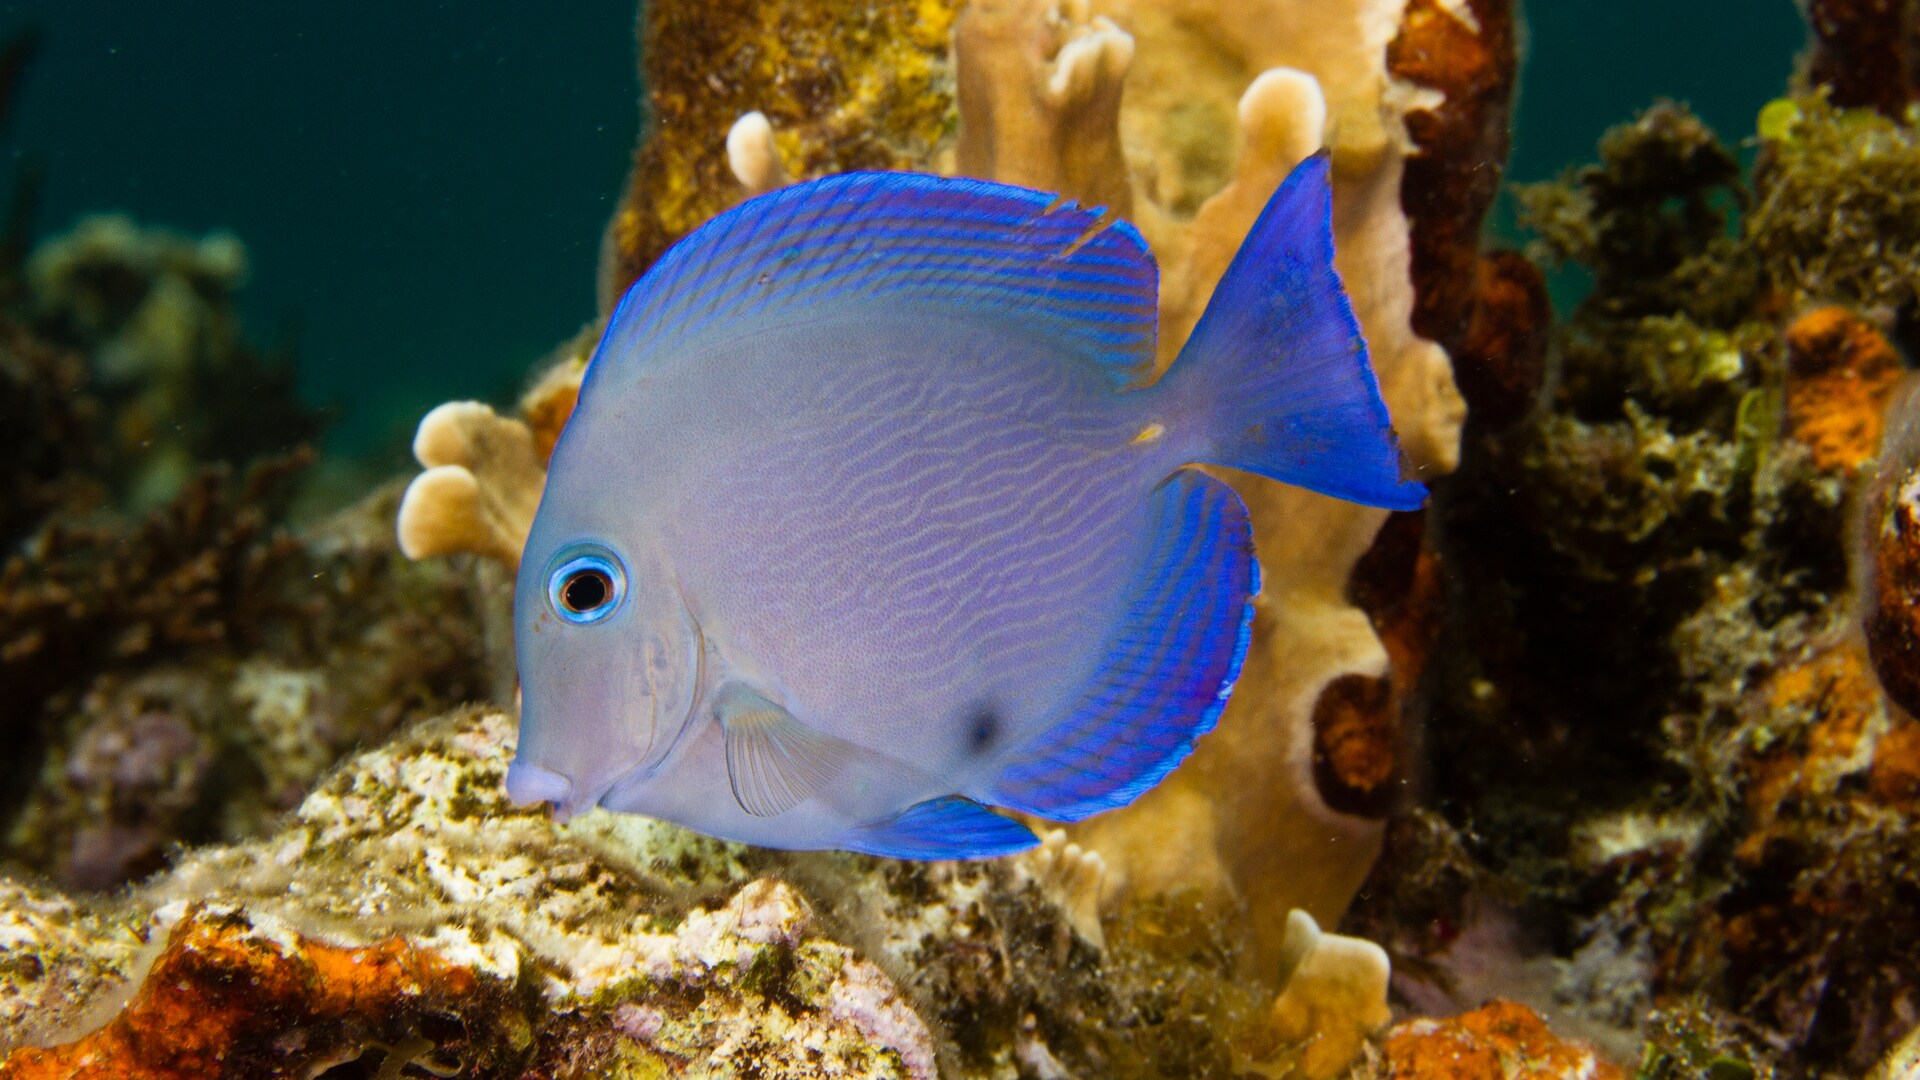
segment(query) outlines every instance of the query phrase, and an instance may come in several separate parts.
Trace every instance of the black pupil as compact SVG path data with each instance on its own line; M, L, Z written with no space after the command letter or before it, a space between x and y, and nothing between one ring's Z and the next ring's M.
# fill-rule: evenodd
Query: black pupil
M612 583L604 572L597 570L583 570L572 575L564 584L561 591L562 601L569 610L579 614L601 607L611 594Z

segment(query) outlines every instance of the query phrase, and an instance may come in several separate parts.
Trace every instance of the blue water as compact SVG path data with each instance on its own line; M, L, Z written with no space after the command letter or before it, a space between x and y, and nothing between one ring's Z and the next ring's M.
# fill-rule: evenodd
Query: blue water
M409 431L421 408L452 397L509 396L534 360L594 315L594 273L600 233L620 189L637 126L632 0L570 0L565 4L197 1L186 5L84 0L44 0L0 6L0 29L36 22L45 33L5 145L47 165L41 233L63 230L84 213L113 209L190 231L227 227L246 240L254 265L243 308L255 339L270 340L283 318L299 320L303 391L316 402L345 404L338 441L361 446L395 426Z
M46 33L4 145L47 165L41 233L66 229L79 214L111 209L187 230L232 229L248 243L255 269L242 306L256 340L269 341L288 319L300 327L303 390L312 401L345 407L333 443L346 450L393 442L428 405L454 397L508 398L537 357L592 316L598 238L620 188L637 125L631 0L571 0L563 5L492 2L327 3L202 0L187 6L83 0L0 3L0 30L35 23ZM1690 100L1727 136L1745 136L1760 105L1779 92L1805 31L1789 0L1545 0L1531 5L1531 53L1520 100L1512 177L1538 180L1589 157L1600 132L1662 94Z

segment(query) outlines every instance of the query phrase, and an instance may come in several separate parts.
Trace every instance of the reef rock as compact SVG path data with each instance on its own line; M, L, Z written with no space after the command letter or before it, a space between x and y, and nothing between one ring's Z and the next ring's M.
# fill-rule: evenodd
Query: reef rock
M1315 932L1296 936L1297 968L1271 1016L1258 988L1235 981L1236 949L1192 907L1145 905L1110 925L1105 949L1083 937L1054 867L1072 854L983 864L913 864L835 854L789 855L725 844L642 818L591 811L563 825L507 804L502 779L513 749L513 720L500 711L468 709L422 725L327 777L277 834L239 845L196 849L122 899L85 904L11 885L0 899L6 962L0 965L0 1076L304 1076L374 1053L395 1076L403 1063L476 1077L548 1074L812 1077L1015 1077L1047 1066L1080 1076L1226 1075L1232 1063L1345 1060L1364 1048L1357 1037L1385 1020L1383 961L1370 945Z

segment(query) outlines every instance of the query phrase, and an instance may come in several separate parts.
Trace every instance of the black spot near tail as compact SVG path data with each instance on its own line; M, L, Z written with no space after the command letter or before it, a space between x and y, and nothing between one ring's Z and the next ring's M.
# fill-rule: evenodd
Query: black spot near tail
M983 754L996 747L1003 730L1003 724L999 714L989 705L983 704L976 707L969 715L966 729L969 748L974 754Z

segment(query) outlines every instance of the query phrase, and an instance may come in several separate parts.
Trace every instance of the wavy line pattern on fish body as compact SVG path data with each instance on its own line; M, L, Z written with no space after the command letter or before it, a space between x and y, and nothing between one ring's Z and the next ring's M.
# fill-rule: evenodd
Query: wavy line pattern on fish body
M1313 158L1281 186L1215 293L1216 301L1161 382L1148 386L1157 272L1134 230L1041 194L990 183L876 173L830 178L763 195L716 219L663 257L619 306L558 449L516 589L525 708L509 793L571 812L596 804L667 817L720 836L779 847L832 847L912 858L1001 855L1035 842L1028 830L983 803L1070 821L1127 803L1168 774L1215 723L1247 650L1258 578L1246 510L1230 487L1188 465L1222 463L1391 506L1417 503L1422 489L1405 481L1354 318L1332 268L1327 160ZM583 627L548 611L580 544L623 575L624 607ZM648 666L646 686L608 687L616 653L637 641L690 643L699 671ZM607 755L663 701L693 701L683 728L638 756Z

